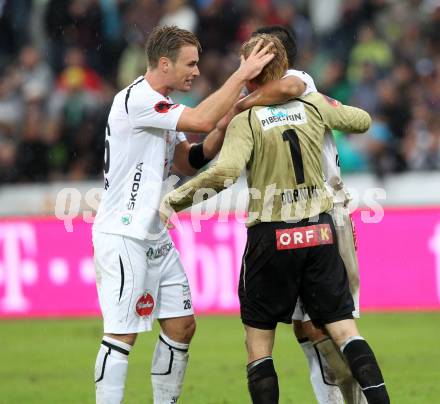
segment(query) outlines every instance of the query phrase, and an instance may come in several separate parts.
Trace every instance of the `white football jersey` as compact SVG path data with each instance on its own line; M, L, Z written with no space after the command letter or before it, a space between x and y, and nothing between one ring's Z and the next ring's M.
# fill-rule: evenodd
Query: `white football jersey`
M343 186L340 169L338 152L333 135L331 130L327 130L324 137L323 152L323 172L326 183L332 188L336 186ZM288 69L284 77L291 76L295 76L301 79L305 83L306 87L305 91L300 95L304 96L310 93L318 91L315 85L313 78L308 74L302 71L292 69ZM336 192L334 192L335 203L337 198ZM333 191L339 191L337 189L333 189ZM341 196L341 193L337 194Z
M113 234L118 234L140 239L155 239L152 235L165 234L164 228L159 218L158 211L162 195L163 181L168 177L173 158L175 145L187 139L184 134L176 131L177 122L185 107L184 105L174 104L170 98L164 96L152 89L144 77L138 77L132 84L118 93L115 97L109 114L105 139L104 172L104 189L98 211L94 223L93 230Z
M301 96L305 96L311 93L316 92L318 91L314 82L313 78L308 74L303 71L292 69L288 69L284 77L293 76L295 76L302 80L306 86L306 87L305 91L301 94Z

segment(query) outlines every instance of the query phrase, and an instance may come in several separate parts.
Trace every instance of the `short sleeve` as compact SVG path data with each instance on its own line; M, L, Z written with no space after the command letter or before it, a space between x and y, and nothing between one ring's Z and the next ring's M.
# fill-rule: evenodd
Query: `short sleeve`
M169 99L154 91L146 91L142 88L138 88L134 87L128 97L126 95L126 108L129 118L131 124L134 129L153 128L168 130L176 130L178 121L185 107L184 105L174 103Z
M305 96L311 93L316 92L317 92L317 89L313 79L311 76L303 71L296 70L292 69L288 69L286 73L283 78L290 76L294 76L297 77L303 81L306 86L306 87L305 91L301 94L301 96Z
M177 132L176 140L176 144L178 144L186 141L187 140L186 135L182 132Z

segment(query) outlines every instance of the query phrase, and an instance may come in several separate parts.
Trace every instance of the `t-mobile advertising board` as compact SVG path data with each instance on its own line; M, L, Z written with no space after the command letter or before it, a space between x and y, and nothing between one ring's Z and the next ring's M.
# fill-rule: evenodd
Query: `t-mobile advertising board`
M22 218L18 219L4 219L0 221L0 317L97 315L99 311L95 282L91 240L91 225L82 221L73 222L73 232L66 231L63 222L53 218L41 219ZM440 208L430 209L388 209L379 223L365 223L359 212L354 215L358 236L358 250L361 272L361 309L366 310L440 310ZM173 237L189 279L192 291L193 303L197 313L238 313L237 285L242 255L246 239L246 228L232 216L228 218L213 218L201 222L201 231L195 233L192 218L184 215L180 217L181 229L173 231Z

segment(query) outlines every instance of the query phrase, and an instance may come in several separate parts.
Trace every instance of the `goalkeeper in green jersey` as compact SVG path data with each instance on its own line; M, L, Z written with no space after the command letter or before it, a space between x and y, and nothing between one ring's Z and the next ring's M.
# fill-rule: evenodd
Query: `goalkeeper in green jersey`
M354 307L347 276L338 248L334 224L329 212L334 204L323 181L322 152L324 135L327 128L353 132L365 132L372 121L367 113L359 109L342 105L318 93L314 93L281 105L269 107L255 107L238 114L229 125L217 164L164 197L161 208L161 219L167 222L173 210L179 211L192 205L197 191L201 189L220 191L237 178L245 167L250 193L248 221L248 238L243 260L239 288L241 317L246 331L246 345L248 353L248 384L253 403L259 404L278 403L279 394L277 377L271 356L277 322L290 323L297 298L300 297L312 321L319 326L324 326L345 357L355 378L359 383L369 403L387 404L389 399L382 375L371 348L359 334L352 313ZM255 79L247 83L248 90L252 91L270 81L280 79L287 68L286 52L279 40L263 33L252 38L242 46L242 54L246 59L259 39L274 43L276 56Z
M365 404L366 400L359 385L352 375L338 348L322 328L314 327L299 298L293 314L293 329L299 344L307 359L312 387L318 404ZM352 222L348 205L351 199L349 194L342 180L337 147L331 130L327 130L324 136L324 144L322 152L323 173L327 187L333 197L333 208L331 214L334 221L340 254L343 260L348 276L350 289L355 307L353 314L354 318L359 318L360 314L359 301L359 269L356 251L354 228ZM237 105L239 112L258 105L268 106L287 102L295 97L299 97L318 92L312 77L303 71L295 69L297 46L296 38L292 31L282 26L273 25L259 28L252 35L264 33L276 36L282 43L286 51L288 63L288 69L282 79L271 81L260 87L244 98Z

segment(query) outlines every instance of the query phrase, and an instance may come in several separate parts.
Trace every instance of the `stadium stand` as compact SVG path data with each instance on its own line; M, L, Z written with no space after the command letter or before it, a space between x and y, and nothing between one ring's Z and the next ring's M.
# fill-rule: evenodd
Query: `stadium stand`
M440 121L437 113L440 102L440 4L431 0L309 0L242 0L238 1L224 0L107 0L1 0L0 9L0 184L98 179L101 175L105 121L113 94L145 71L144 42L153 26L160 24L174 24L198 33L204 49L200 61L202 77L196 80L190 93L176 96L190 105L196 103L218 87L236 66L236 52L239 44L261 25L278 24L290 26L296 33L300 50L297 66L313 75L321 91L341 101L365 108L373 115L373 126L364 137L336 134L343 170L347 172L372 171L380 178L396 172L440 169Z

